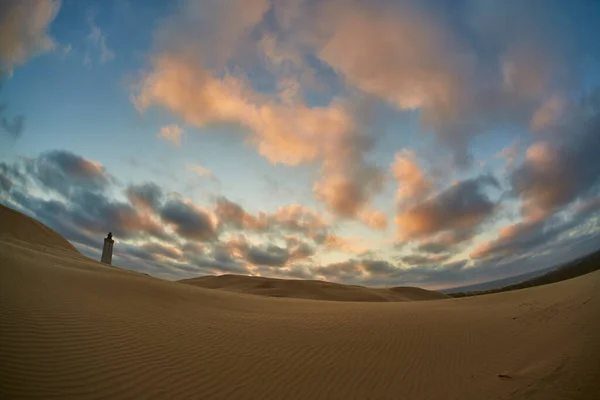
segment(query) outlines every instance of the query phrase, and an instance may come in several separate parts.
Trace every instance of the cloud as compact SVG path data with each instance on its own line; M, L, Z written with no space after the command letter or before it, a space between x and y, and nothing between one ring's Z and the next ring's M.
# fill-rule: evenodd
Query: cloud
M243 129L247 143L270 162L294 166L313 163L321 165L321 175L313 185L313 193L336 217L357 219L377 227L384 226L383 219L367 218L373 200L383 189L385 174L367 156L378 136L369 125L370 107L382 100L398 110L419 110L423 130L435 134L439 144L450 151L435 161L446 165L450 156L458 166L467 166L471 159L469 144L472 137L488 133L498 126L520 127L550 125L549 118L563 94L567 76L573 75L561 57L563 47L547 40L555 35L547 23L554 17L553 11L511 3L501 10L490 4L468 4L454 11L443 6L436 11L428 2L364 2L352 0L333 0L321 2L245 2L237 1L189 3L163 23L157 33L152 63L131 94L140 112L157 106L170 111L196 127L229 125ZM408 151L398 155L393 167L394 178L402 182L398 195L428 197L433 181ZM333 71L336 90L323 91L317 74ZM305 101L317 92L321 88L318 103ZM511 32L503 32L503 26L511 26ZM568 30L563 23L557 31Z
M196 206L191 202L175 198L171 198L160 208L160 217L166 223L172 225L176 233L182 237L190 240L207 241L216 239L216 224L211 214L207 211Z
M378 168L370 166L361 166L353 170L349 168L351 172L345 172L344 168L331 172L327 172L322 179L314 184L313 190L318 198L326 204L330 211L343 218L352 218L360 216L361 212L373 197L381 191L383 187L384 177L383 173Z
M23 186L27 183L27 178L22 172L16 165L11 165L5 162L0 162L0 194L6 193L10 192L13 186Z
M565 101L561 96L555 94L545 100L538 110L534 114L531 120L530 129L535 132L543 131L553 127L562 116L563 113L566 106Z
M188 170L202 177L208 177L213 176L213 174L211 170L198 164L188 164L187 169L188 167Z
M596 236L600 235L598 228L598 220L589 216L598 210L593 208L581 212L576 208L574 213L568 215L556 216L543 220L534 221L526 220L505 226L499 230L495 239L481 243L470 252L470 257L475 260L499 260L513 256L525 256L535 254L534 252L542 253L541 249L552 249L558 245L581 239L588 236Z
M14 139L18 139L23 132L25 123L25 116L21 115L10 118L3 115L5 112L6 106L0 103L0 129Z
M460 246L468 243L470 239L472 239L477 231L476 229L465 229L459 230L441 232L424 238L419 241L417 248L420 252L438 254L448 252L456 252Z
M269 229L271 225L270 218L264 213L258 213L257 215L253 215L245 211L242 206L223 197L219 197L216 201L214 212L220 223L224 227L230 227L238 229L245 229L259 231L265 231Z
M112 200L102 194L88 191L81 191L70 198L71 202L69 209L70 219L77 225L90 232L101 234L111 231L118 237L125 239L134 238L155 237L166 241L171 240L158 220L152 215L136 209L129 204Z
M171 124L173 125L162 126L157 136L171 143L176 146L181 146L181 137L184 132L177 124Z
M212 206L204 208L177 195L165 195L160 187L152 182L133 183L122 189L127 201L121 201L109 196L117 187L101 165L69 152L55 151L43 153L32 159L22 159L12 164L0 161L0 199L8 204L26 212L64 235L86 254L98 258L102 239L111 230L118 242L114 260L117 265L172 279L178 279L206 274L235 273L307 279L325 279L342 283L381 286L418 285L448 286L454 283L469 283L528 271L591 249L598 236L598 202L595 196L578 196L563 213L542 221L527 221L510 225L499 231L498 237L471 250L471 259L454 261L456 250L470 240L498 206L487 194L488 189L498 189L496 179L486 175L462 181L409 206L399 208L399 215L428 215L427 229L413 230L408 240L415 240L415 248L391 260L387 258L390 249L382 248L376 254L364 238L339 236L328 219L305 206L293 204L267 212L250 213L240 205L225 198L218 198ZM339 257L340 253L356 254L347 260L324 264L319 263L320 256ZM544 256L556 251L557 259Z
M66 202L55 200L45 200L28 194L24 187L15 187L10 193L10 198L18 205L63 235L68 239L89 246L99 246L101 237L111 230L118 240L155 237L164 240L170 240L161 225L149 215L138 213L134 208L127 204L110 200L101 194L87 191L79 191Z
M299 96L289 94L296 84L295 77L274 75L273 79L280 92L270 93L256 90L239 68L226 68L227 62L237 64L242 43L249 49L257 49L247 38L251 32L264 22L263 17L270 6L265 0L252 5L240 1L234 2L239 9L231 8L211 1L204 5L215 12L214 20L206 22L206 10L189 2L185 11L174 16L159 33L159 51L153 60L152 68L141 80L134 91L133 98L137 108L142 111L152 106L160 106L180 116L188 123L198 127L225 124L244 127L247 134L247 143L256 148L259 154L275 164L297 165L314 162L321 162L323 178L315 184L314 190L317 197L325 202L331 211L345 217L355 217L381 189L382 173L365 161L364 154L368 147L364 135L357 131L360 124L353 116L354 111L349 103L333 97L322 106L310 106Z
M29 1L11 0L4 0L0 6L0 78L5 74L11 75L14 68L23 64L36 55L51 51L55 48L56 44L48 32L49 26L56 16L60 8L60 1L50 0L33 0Z
M329 222L321 215L307 207L297 204L293 204L280 207L271 215L271 220L275 226L286 231L303 233L309 237L326 230L329 226Z
M497 206L485 193L484 189L488 187L499 187L496 179L487 175L476 178L465 180L452 185L439 193L415 205L405 209L401 208L395 219L398 230L399 239L404 241L421 238L442 232L459 232L470 231L476 228L494 213Z
M404 149L395 155L394 161L391 167L392 174L398 183L397 197L400 202L413 201L418 201L430 194L433 184L431 179L420 167L414 152L408 149Z
M140 246L141 250L159 259L162 258L168 258L176 260L181 258L183 252L178 248L172 245L158 242L150 242Z
M245 254L247 261L253 264L257 265L278 266L284 266L289 259L289 253L284 249L275 245L269 245L263 248L259 247L250 247Z
M245 81L229 74L222 79L216 78L202 66L185 59L177 54L170 55L164 54L156 59L153 72L147 75L141 83L141 88L135 99L137 107L142 110L154 105L160 105L181 116L189 123L201 127L212 124L225 123L239 124L247 128L251 133L249 140L257 149L259 153L272 162L293 165L314 160L325 150L312 144L322 135L333 140L341 135L352 126L351 118L340 105L310 108L305 105L288 106L254 92Z
M112 61L115 59L115 55L114 51L109 48L106 42L106 33L100 28L96 24L93 17L88 18L88 23L90 31L87 37L88 40L97 51L98 53L98 61L101 65ZM90 63L91 61L89 54L87 54L84 63Z
M520 147L521 145L519 139L510 145L504 148L496 154L496 157L502 158L506 160L506 165L507 169L512 170L515 165L520 154Z
M320 42L317 52L318 57L333 68L349 84L386 101L401 110L421 109L424 122L436 132L444 144L457 151L465 152L468 129L461 122L464 104L471 97L469 81L474 77L471 51L463 46L453 33L434 13L419 9L415 4L385 5L380 2L367 5L358 1L334 1L325 3L318 17L320 22L327 25L325 38Z
M427 107L436 103L447 104L457 100L458 86L462 79L460 69L465 63L457 56L455 39L438 21L417 8L406 5L397 8L381 6L381 3L368 6L357 1L333 1L326 5L323 19L330 20L330 32L318 54L320 58L330 65L350 82L365 91L384 98L401 109L414 109ZM378 42L378 46L371 45Z
M383 100L399 110L419 110L423 131L434 133L438 143L448 149L456 165L466 167L471 161L469 143L472 137L490 132L499 125L526 127L539 108L543 114L544 102L551 103L551 97L577 85L575 61L566 57L569 47L578 46L580 41L574 38L568 20L574 16L551 4L542 9L529 3L511 2L498 6L488 2L469 2L458 8L452 8L432 2L403 1L399 2L377 1L335 0L322 2L315 13L303 19L303 24L296 24L301 34L305 28L317 32L314 46L317 57L333 68L349 87L356 88Z
M126 190L126 195L131 204L139 208L153 211L157 211L162 203L164 197L162 189L156 184L152 182L146 182L142 184L128 186Z
M260 232L288 232L301 233L306 236L312 238L327 231L329 227L329 223L324 217L304 206L297 204L293 204L279 207L272 213L259 212L255 214L248 213L242 206L223 197L219 197L216 202L214 211L219 223L225 227L229 227L239 229L245 229Z
M600 183L600 161L597 155L600 151L600 97L597 93L582 102L578 109L571 109L571 120L559 127L555 137L543 142L536 142L527 149L525 160L509 175L513 194L521 200L523 217L533 220L546 218L577 199L587 196L597 196Z
M367 226L373 229L381 230L385 230L388 226L388 222L387 215L381 211L375 210L363 210L358 215L358 219L364 223Z
M367 244L359 238L347 237L340 236L332 233L331 234L327 234L322 237L318 237L316 240L317 243L324 246L326 250L333 251L337 251L345 253L358 254L366 252L369 248Z
M582 218L590 215L600 210L600 196L597 196L581 201L574 205L574 216Z
M94 191L100 191L106 188L110 182L110 178L101 164L91 161L67 151L57 150L42 153L38 158L29 160L26 164L26 169L29 174L48 189L67 197L72 195L77 191L82 189Z

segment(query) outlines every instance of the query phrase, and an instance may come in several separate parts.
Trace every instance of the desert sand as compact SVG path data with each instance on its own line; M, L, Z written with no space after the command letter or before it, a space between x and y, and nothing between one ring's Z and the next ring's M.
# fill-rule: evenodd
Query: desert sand
M22 215L0 207L0 398L79 399L97 398L164 399L599 399L600 385L600 272L540 287L467 298L393 302L345 302L256 296L163 280L101 264L78 253L66 240L42 225Z

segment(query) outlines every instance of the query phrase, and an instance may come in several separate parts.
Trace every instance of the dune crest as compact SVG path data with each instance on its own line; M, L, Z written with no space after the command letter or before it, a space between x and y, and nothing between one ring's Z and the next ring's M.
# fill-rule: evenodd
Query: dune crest
M57 243L56 248L10 239L5 232L15 232L24 237L36 238L41 227L16 214L9 222L22 224L21 228L3 226L0 245L0 398L121 399L459 399L595 399L600 390L600 291L600 272L545 286L468 298L413 302L322 302L254 296L166 281L110 267L63 248Z
M17 240L27 242L31 244L78 252L74 246L59 234L47 226L38 221L10 208L0 204L0 237L6 240Z
M449 298L450 296L434 291L413 287L397 287L386 289L378 289L359 286L346 285L323 281L283 279L237 275L222 275L218 276L207 276L182 280L178 282L211 289L219 289L234 292L251 294L270 297L279 297L337 301L378 302L390 302L411 301L432 300Z

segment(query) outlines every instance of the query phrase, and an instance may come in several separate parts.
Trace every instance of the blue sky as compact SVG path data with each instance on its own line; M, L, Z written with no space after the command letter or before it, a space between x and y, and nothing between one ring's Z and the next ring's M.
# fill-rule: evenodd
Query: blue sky
M600 36L598 2L506 1L428 1L294 0L102 1L10 0L0 7L0 63L3 130L0 140L0 201L38 218L63 234L85 253L96 258L105 229L116 233L115 264L171 279L223 273L318 279L372 285L456 286L533 270L592 251L599 232L599 163L593 155L598 146L600 51L593 38ZM23 126L10 125L22 116Z

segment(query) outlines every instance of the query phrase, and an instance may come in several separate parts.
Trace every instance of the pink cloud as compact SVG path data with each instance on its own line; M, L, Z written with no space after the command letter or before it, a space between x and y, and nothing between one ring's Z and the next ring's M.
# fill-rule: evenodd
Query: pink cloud
M162 126L157 136L162 139L166 140L176 146L181 146L181 137L184 132L177 124L171 124L173 125Z
M26 1L16 0L4 0L0 10L0 74L6 73L10 75L15 67L22 65L30 58L38 54L52 51L56 46L55 40L48 33L49 26L55 18L60 8L60 0L30 0Z
M415 153L410 150L404 149L396 154L394 161L391 167L391 171L399 186L397 193L398 200L402 202L407 201L417 201L427 196L432 189L432 181L420 167L417 160Z
M564 114L566 106L565 101L562 96L555 94L545 100L537 111L533 114L530 124L530 129L535 132L545 131L546 130L553 127Z

